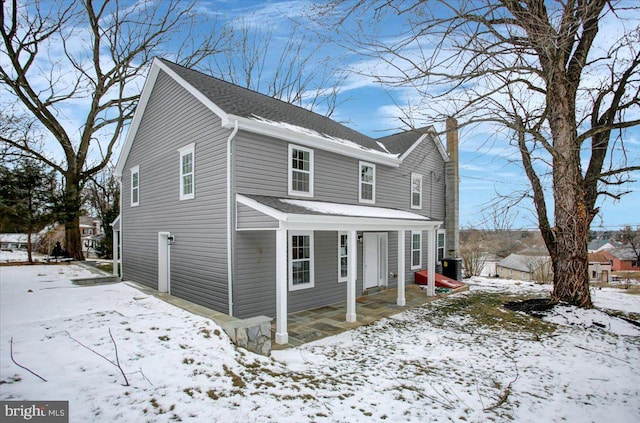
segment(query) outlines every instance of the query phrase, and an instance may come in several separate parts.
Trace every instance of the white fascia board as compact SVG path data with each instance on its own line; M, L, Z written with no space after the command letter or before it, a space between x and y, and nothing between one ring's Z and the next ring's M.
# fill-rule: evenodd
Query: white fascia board
M259 202L247 197L240 194L236 194L236 201L266 215L282 222L288 220L289 214L280 211L267 206Z
M413 151L417 146L431 135L433 137L433 141L444 162L449 162L449 156L440 138L432 127L430 127L428 132L422 135L412 144L410 148L405 151L400 157L400 161L404 161Z
M200 91L195 88L167 66L159 60L154 60L154 63L158 62L158 66L181 86L191 94L216 115L220 118L224 127L233 127L233 123L229 118L229 114L225 112L218 106L208 98Z
M240 128L247 131L276 138L308 147L315 148L339 154L344 156L351 157L393 167L399 167L402 160L382 152L369 151L356 148L323 138L319 136L292 131L285 128L281 128L252 119L232 115L228 115L229 121L225 126L230 127L232 121L237 120Z
M117 178L121 177L127 157L130 151L132 142L135 137L151 94L159 73L161 70L169 76L221 119L223 126L234 126L229 120L229 115L200 92L182 78L157 58L154 58L150 69L144 84L142 92L123 147L116 165L114 174Z
M129 126L125 142L118 158L114 172L116 178L121 179L127 157L129 153L134 139L138 129L155 83L160 69L158 66L159 60L154 59L146 79L131 122Z
M424 220L426 221L362 217L334 216L292 214L286 222L281 222L281 228L289 230L319 230L342 231L356 230L360 231L379 230L395 231L396 230L419 230L436 229L443 223L439 221Z

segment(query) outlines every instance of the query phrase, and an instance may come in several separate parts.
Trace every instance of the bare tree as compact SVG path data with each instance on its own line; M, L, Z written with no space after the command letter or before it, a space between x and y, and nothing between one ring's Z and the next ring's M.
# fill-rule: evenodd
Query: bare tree
M102 231L104 235L96 247L96 252L100 258L113 258L113 232L111 224L119 215L119 205L120 193L118 179L113 175L112 168L108 166L96 174L92 176L90 181L85 185L84 192L85 201L88 206L90 215L99 217L101 223Z
M554 283L552 299L586 307L591 306L588 278L587 246L590 224L598 212L596 201L601 195L620 198L631 173L640 167L614 151L625 151L625 129L640 125L637 110L640 103L640 28L636 17L640 6L635 2L596 0L544 1L540 0L462 0L454 2L443 0L419 1L382 0L378 1L360 1L354 6L341 1L333 2L323 16L325 22L329 13L336 12L337 23L356 22L358 32L349 33L350 26L344 25L339 36L357 45L359 50L387 65L373 76L388 86L411 87L424 99L423 106L432 120L455 114L463 124L492 123L497 131L510 132L531 188L530 196L537 214L538 224L551 258ZM398 28L394 34L386 30L387 37L377 37L370 28L375 21L385 28ZM600 26L609 21L618 33L600 33Z
M153 56L164 53L166 47L178 51L175 60L192 67L217 50L218 37L214 21L199 27L195 0L183 2L179 0L127 2L116 0L106 0L95 4L90 0L79 0L59 2L21 1L3 1L0 13L2 44L0 48L0 81L4 106L16 103L38 124L46 137L52 141L44 148L28 138L15 138L6 134L2 136L2 143L19 150L58 171L64 178L64 211L61 222L65 224L66 249L75 259L83 259L79 221L82 184L108 164L114 147L132 116L139 97L141 80Z
M221 54L214 57L208 72L235 84L331 117L336 108L339 89L347 74L340 68L338 58L321 55L322 43L314 40L309 32L305 32L298 24L294 23L286 36L275 36L272 28L253 25L246 20L233 22L225 31L224 47Z
M549 257L545 256L532 256L530 260L529 265L531 269L531 276L532 280L540 284L548 284L553 282L553 273L551 263Z
M640 227L636 227L635 231L629 224L621 230L620 234L620 238L623 243L628 244L636 257L636 261L640 263Z
M487 253L484 247L484 234L478 230L470 229L465 231L464 236L464 241L461 240L460 253L462 258L462 262L464 270L464 277L467 278L474 276L480 276L485 264Z

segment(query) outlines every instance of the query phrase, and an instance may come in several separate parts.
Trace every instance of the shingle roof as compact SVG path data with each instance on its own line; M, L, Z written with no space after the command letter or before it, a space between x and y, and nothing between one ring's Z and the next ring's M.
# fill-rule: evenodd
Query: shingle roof
M549 260L549 256L531 256L515 254L511 254L499 262L498 265L499 266L510 269L526 272L530 272L533 270L537 269L540 265Z
M588 261L591 263L609 263L609 261L605 254L601 253L588 253Z
M621 260L630 261L637 260L637 256L630 245L625 245L627 246L620 247L610 251L611 254L617 258Z
M389 152L396 154L402 154L415 143L416 140L425 134L430 134L431 127L424 128L413 129L379 138L377 140L385 145Z
M158 59L219 107L225 112L237 116L247 118L262 118L277 122L283 122L312 130L322 134L351 141L356 143L366 148L381 152L386 152L374 139L328 118L300 107L214 77L179 65L164 59Z

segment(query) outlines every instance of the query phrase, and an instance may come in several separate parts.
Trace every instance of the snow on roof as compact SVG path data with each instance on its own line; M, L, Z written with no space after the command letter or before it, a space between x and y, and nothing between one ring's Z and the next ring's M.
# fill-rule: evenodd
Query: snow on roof
M26 233L4 233L0 234L0 239L2 242L17 243L26 243L28 237ZM35 237L35 234L32 235Z
M321 138L325 140L337 143L351 148L376 154L385 157L398 158L400 154L391 154L382 143L376 142L376 143L383 151L372 149L355 142L346 139L333 136L318 132L318 131L300 126L285 122L272 120L253 114L251 120L270 125L271 126L307 135Z
M381 218L394 219L417 220L431 221L431 219L415 213L389 208L354 205L317 201L285 199L278 200L283 203L303 208L313 212L330 215L335 215L361 217Z

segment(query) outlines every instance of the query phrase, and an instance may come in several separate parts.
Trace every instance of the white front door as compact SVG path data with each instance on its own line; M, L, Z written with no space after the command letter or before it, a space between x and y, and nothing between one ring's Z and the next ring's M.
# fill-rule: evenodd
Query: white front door
M169 232L159 232L158 235L158 291L163 292L170 293L170 257L169 242L168 238L170 234Z
M387 233L363 233L363 289L387 285Z

